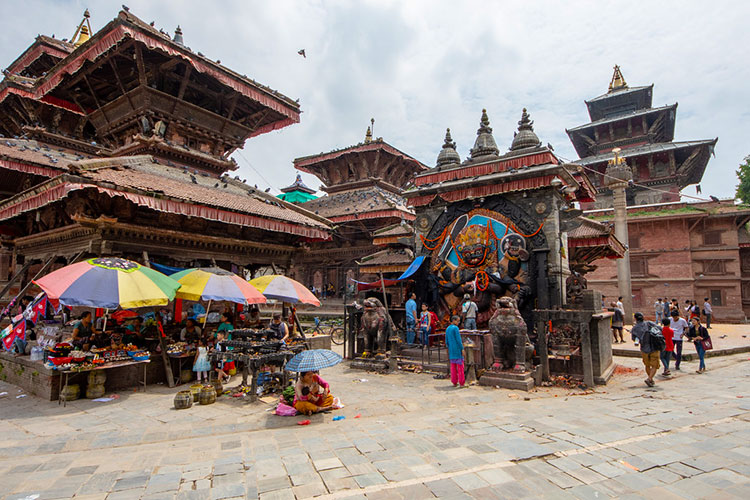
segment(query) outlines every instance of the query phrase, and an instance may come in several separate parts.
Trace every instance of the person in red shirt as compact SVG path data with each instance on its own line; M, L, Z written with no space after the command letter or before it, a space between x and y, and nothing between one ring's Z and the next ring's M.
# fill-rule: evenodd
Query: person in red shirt
M670 320L666 318L662 320L662 333L666 342L666 347L660 354L661 361L664 369L662 375L666 377L671 375L671 371L669 369L669 363L674 351L674 346L673 337L674 333L670 326Z

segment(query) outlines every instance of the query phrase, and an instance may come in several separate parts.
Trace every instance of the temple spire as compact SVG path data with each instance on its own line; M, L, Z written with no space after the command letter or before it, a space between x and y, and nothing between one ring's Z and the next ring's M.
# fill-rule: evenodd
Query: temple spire
M518 132L514 134L514 138L510 149L513 151L521 149L539 147L541 142L533 129L533 121L531 120L526 108L523 108L521 120L518 123Z
M499 150L492 134L492 128L488 125L490 124L486 109L483 109L479 128L477 131L477 138L473 147L470 152L471 160L482 156L495 155L499 155Z
M608 92L612 92L619 89L628 88L628 86L621 72L619 65L614 65L614 71L609 87Z
M71 42L76 48L84 43L89 40L91 35L92 31L89 19L90 14L87 8L83 13L83 18L77 27L73 37L70 38Z
M437 166L439 167L451 165L456 165L460 164L460 156L456 150L456 144L452 139L449 128L447 128L443 146L441 151L438 156L437 161Z
M175 31L175 33L173 39L174 42L179 45L184 45L183 33L180 26L178 25Z
M372 142L372 134L371 127L368 126L366 133L365 139L364 141L366 144Z

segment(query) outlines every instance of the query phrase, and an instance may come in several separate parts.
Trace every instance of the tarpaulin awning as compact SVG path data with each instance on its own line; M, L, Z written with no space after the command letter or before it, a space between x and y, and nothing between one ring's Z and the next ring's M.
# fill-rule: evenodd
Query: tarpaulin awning
M403 280L408 278L416 272L422 264L426 256L418 256L398 278L394 279L385 279L374 282L362 282L352 279L358 286L358 291L362 291L383 286L387 287L392 286Z
M159 264L152 262L150 262L150 266L154 269L168 276L176 273L182 271L186 270L186 268L182 268L170 266Z

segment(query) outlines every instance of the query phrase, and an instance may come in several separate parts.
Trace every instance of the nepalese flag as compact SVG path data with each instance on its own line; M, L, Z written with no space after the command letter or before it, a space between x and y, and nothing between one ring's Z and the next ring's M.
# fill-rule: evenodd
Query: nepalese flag
M28 320L35 324L41 316L43 319L46 315L47 305L47 298L45 294L41 294L33 301L26 310L30 313L24 315Z
M13 324L8 328L11 328L11 332L2 338L3 347L9 351L12 349L13 344L17 338L25 339L26 325L26 321L22 320L17 324Z

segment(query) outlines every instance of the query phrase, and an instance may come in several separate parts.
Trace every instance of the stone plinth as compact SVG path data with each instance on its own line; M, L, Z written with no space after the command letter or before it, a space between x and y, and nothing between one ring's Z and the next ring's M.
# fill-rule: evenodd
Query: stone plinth
M370 371L391 371L391 362L390 358L381 359L357 357L353 360L349 368Z
M493 386L507 389L528 391L532 389L535 385L532 372L528 371L520 372L487 370L482 375L478 384L485 386Z

